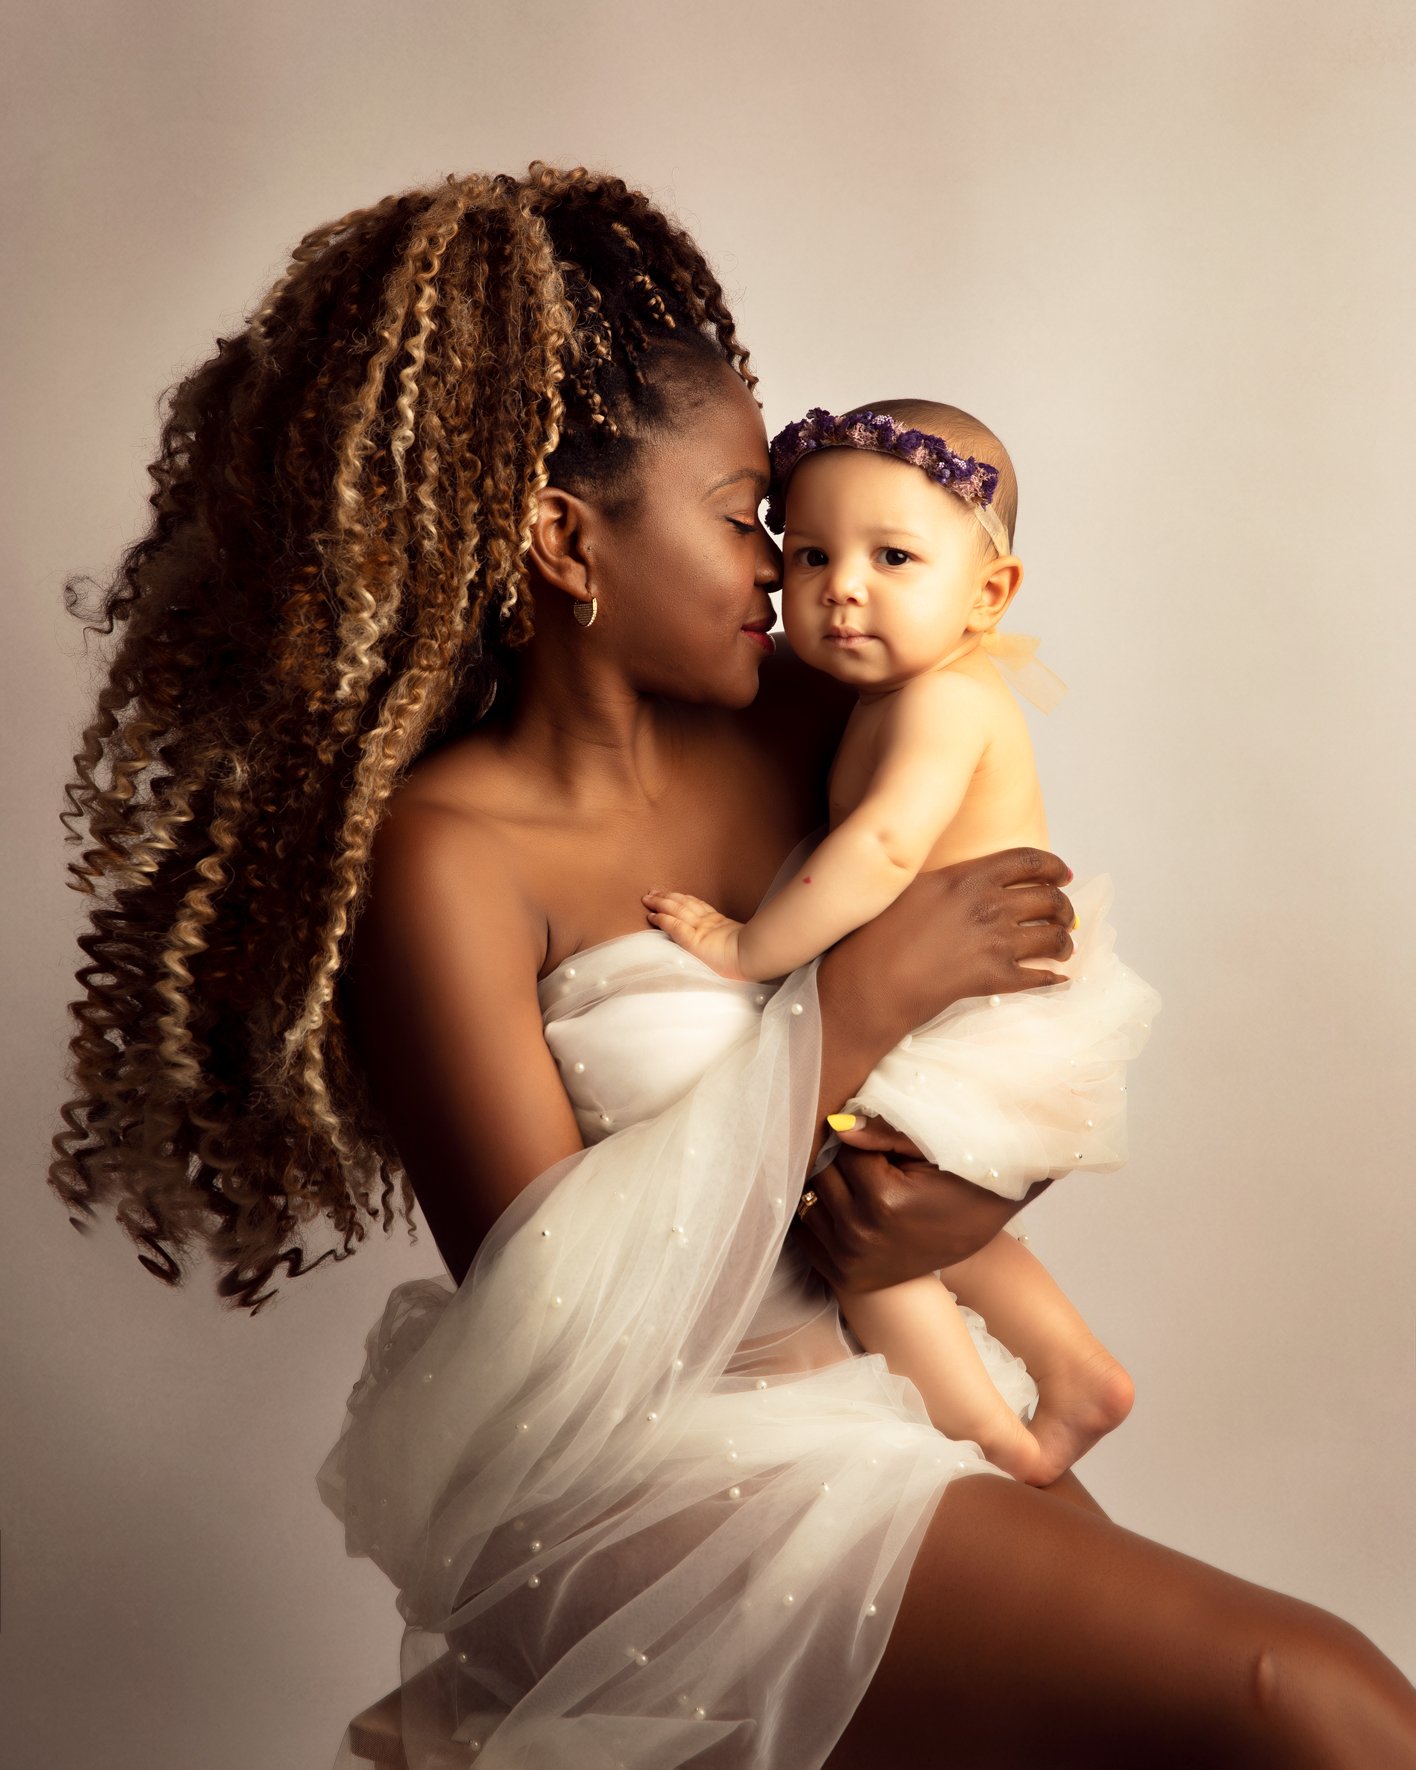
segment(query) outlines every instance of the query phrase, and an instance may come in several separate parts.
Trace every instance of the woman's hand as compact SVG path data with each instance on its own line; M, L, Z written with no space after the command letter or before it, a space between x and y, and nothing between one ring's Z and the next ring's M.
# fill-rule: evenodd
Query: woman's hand
M821 963L822 990L845 993L887 1040L880 1056L908 1032L958 1000L1048 985L1062 980L1045 962L1071 957L1074 911L1062 888L1074 876L1057 855L1026 848L1005 851L920 874L889 907L836 945Z
M822 1119L857 1092L874 1065L909 1032L958 1000L1053 984L1061 978L1035 962L1071 956L1074 911L1061 886L1073 876L1059 857L1037 849L1014 849L921 874L879 915L841 940L822 958L817 976L823 1028L819 1104Z
M1051 1184L1050 1180L1035 1182L1023 1200L1008 1199L929 1165L912 1142L881 1119L858 1119L854 1128L837 1132L843 1142L834 1162L809 1182L818 1199L799 1220L797 1232L808 1260L835 1289L874 1290L920 1276L965 1259L987 1244L1022 1206Z

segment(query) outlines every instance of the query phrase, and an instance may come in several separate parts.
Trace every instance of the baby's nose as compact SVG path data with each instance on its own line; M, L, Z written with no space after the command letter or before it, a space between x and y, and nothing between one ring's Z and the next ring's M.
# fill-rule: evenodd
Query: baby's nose
M831 575L826 584L826 600L830 603L860 603L864 597L864 591L857 574L843 570Z

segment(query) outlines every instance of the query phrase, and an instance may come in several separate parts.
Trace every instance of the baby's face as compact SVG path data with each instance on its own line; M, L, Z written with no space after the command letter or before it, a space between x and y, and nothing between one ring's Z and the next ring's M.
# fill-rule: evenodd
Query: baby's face
M981 553L977 521L966 505L911 464L868 451L838 448L819 451L800 463L790 479L786 508L782 617L789 644L807 662L861 688L886 689L934 667L962 644L992 552Z

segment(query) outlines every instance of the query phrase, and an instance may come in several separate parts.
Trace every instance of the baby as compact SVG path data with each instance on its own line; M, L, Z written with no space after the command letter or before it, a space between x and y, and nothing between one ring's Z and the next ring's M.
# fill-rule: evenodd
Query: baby
M647 893L649 920L725 977L759 980L783 977L886 908L920 872L1015 846L1050 846L1027 724L998 666L1027 694L1030 679L1061 687L1041 666L1023 664L1034 642L995 632L1024 575L1011 546L1017 484L1007 451L988 428L955 407L914 400L881 402L837 417L817 407L773 439L769 526L784 531L783 624L796 654L859 691L829 778L829 833L798 872L744 924L683 893ZM880 1116L908 1136L931 1163L1016 1199L1036 1180L1077 1168L1111 1171L1125 1156L1124 1064L1143 1047L1159 997L1114 956L1105 877L1071 892L1079 920L1072 959L1048 965L1068 979L1047 988L957 1003L906 1038L874 1071L832 1126L846 1130L860 1111ZM1048 1484L1129 1413L1133 1386L1041 1265L1013 1235L1001 1234L977 1254L934 1275L878 1291L839 1294L842 1311L860 1343L918 1386L933 1423L949 1437L975 1441L989 1461L1028 1483ZM1032 1372L1041 1398L1027 1425L1006 1404L977 1355L957 1303L976 1311Z

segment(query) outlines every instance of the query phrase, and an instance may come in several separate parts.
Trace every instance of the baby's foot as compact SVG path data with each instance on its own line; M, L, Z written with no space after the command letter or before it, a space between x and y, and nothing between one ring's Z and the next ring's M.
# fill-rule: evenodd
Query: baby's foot
M1044 1456L1040 1445L1027 1425L1004 1406L985 1426L960 1429L941 1427L949 1436L971 1440L977 1444L988 1461L1016 1479L1031 1483L1039 1483L1044 1479L1039 1472L1044 1467Z
M1040 1400L1029 1427L1039 1452L1034 1471L1021 1477L1035 1485L1047 1485L1071 1467L1094 1443L1125 1421L1134 1403L1134 1386L1127 1372L1099 1343L1092 1352L1064 1362L1037 1376Z

